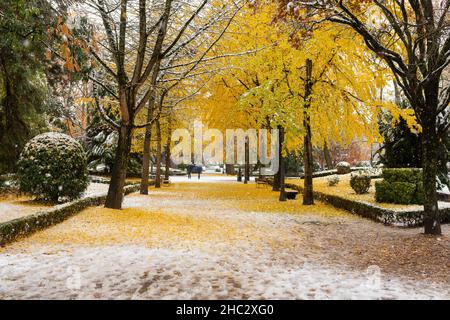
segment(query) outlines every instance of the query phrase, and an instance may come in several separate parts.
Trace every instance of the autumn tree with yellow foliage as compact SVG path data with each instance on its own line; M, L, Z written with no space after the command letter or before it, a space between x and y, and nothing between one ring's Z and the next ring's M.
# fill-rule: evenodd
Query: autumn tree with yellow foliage
M448 31L450 27L450 0L406 1L389 0L383 1L371 0L359 1L349 0L345 1L339 0L316 1L306 0L282 0L279 12L294 24L298 23L313 28L322 22L344 27L354 31L358 36L356 41L363 41L366 49L379 57L389 68L415 112L417 119L423 130L422 148L423 156L423 183L425 192L424 211L425 234L441 235L441 230L436 181L437 171L437 147L443 135L448 135L450 127L450 89L445 83L445 74L450 64L450 36Z
M387 109L397 116L402 112L394 104L380 100L380 90L392 77L386 68L371 54L367 52L362 41L355 41L355 32L326 23L309 34L296 33L289 37L285 36L290 27L282 21L274 21L274 5L261 3L256 7L248 7L234 22L235 30L220 43L223 50L252 52L245 55L222 60L218 62L225 70L214 77L210 84L203 92L209 97L200 101L206 118L211 125L222 127L238 126L244 128L276 128L280 126L284 129L286 136L284 151L297 151L303 148L306 174L304 204L312 204L312 145L321 147L326 143L337 142L345 144L359 137L365 137L369 142L382 140L377 128L378 113ZM414 115L406 113L402 115L414 124Z

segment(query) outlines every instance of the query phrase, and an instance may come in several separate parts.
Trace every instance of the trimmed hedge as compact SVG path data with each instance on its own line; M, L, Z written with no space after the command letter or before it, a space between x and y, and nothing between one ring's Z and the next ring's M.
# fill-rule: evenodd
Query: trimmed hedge
M85 198L68 203L56 206L54 208L28 216L2 223L0 223L0 245L4 245L13 241L21 237L29 235L37 231L59 223L63 221L84 209L91 206L100 206L106 201L106 195L102 195L100 196L94 196ZM126 195L135 192L139 190L139 185L126 186L124 190Z
M315 199L329 204L337 208L342 209L369 219L389 225L394 224L396 220L395 212L391 210L378 207L371 206L370 204L359 202L341 197L333 195L331 195L316 191L314 191L314 197ZM303 192L303 188L301 186L287 183L286 188L297 190L301 193Z
M326 177L338 174L338 171L335 169L331 170L327 170L313 173L313 178L317 178ZM372 170L369 170L365 167L352 167L351 170L351 172L362 171L368 171L370 172ZM371 173L371 177L372 179L376 179L381 177L380 174L375 174ZM299 178L304 179L304 174L302 174L298 176Z
M416 184L404 182L395 182L391 183L386 181L382 181L380 182L376 182L376 191L375 198L377 202L384 203L388 203L403 204L407 205L416 203L415 199L416 189L417 189Z
M319 201L329 204L337 208L346 210L350 212L375 221L384 223L386 225L397 225L409 227L418 227L423 225L423 210L403 211L396 211L379 207L363 202L359 202L335 195L331 195L316 191L314 191L314 198ZM450 208L439 209L441 216L441 223L450 223ZM297 190L301 193L303 192L303 188L299 185L287 183L286 188ZM269 184L273 183L273 179L267 179Z
M422 170L420 169L400 168L402 169L384 169L382 175L384 181L376 183L376 193L375 197L377 202L383 203L406 204L404 205L415 204L423 204L424 194L423 196Z
M399 182L404 182L416 184L422 181L422 169L400 168L385 168L382 172L382 178L386 181L390 183Z

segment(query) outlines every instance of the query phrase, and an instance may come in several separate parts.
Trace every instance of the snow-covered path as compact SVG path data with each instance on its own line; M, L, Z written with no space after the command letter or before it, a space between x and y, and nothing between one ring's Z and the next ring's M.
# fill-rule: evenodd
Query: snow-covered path
M450 299L450 227L444 226L445 237L430 239L419 234L419 230L404 230L386 227L351 215L322 204L309 208L302 207L300 200L281 204L269 189L256 189L254 184L246 185L205 177L202 183L195 182L185 183L182 177L176 185L153 192L148 196L132 195L127 197L123 211L119 212L98 208L88 209L61 224L0 249L0 298L123 299L377 299L430 299L437 298Z

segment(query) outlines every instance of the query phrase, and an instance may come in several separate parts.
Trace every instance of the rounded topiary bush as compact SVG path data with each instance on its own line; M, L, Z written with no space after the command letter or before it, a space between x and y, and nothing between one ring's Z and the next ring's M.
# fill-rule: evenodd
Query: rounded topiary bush
M327 178L328 184L328 186L333 187L333 186L337 186L339 184L340 180L339 176L337 175L332 175Z
M69 136L64 134L51 132L39 135L28 142L21 154L18 163L18 179L20 190L31 194L41 198L57 202L61 196L72 200L80 197L89 184L89 180L86 155L80 143Z
M347 174L351 173L351 165L347 162L341 162L336 165L337 172L338 174L343 175L343 174Z
M367 194L371 186L371 177L369 173L363 172L361 172L356 174L352 174L350 181L350 184L353 190L358 194Z

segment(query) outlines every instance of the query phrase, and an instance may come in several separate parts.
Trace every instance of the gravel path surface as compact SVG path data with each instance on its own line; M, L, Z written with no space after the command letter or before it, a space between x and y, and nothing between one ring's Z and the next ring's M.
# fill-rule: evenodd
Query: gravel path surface
M439 299L450 299L450 227L444 225L444 236L438 238L422 236L419 229L402 229L387 227L352 215L323 204L304 208L299 200L279 204L276 194L267 189L256 189L255 184L245 185L214 179L212 183L186 182L180 177L175 185L151 192L149 196L133 195L126 197L124 209L119 212L102 208L90 208L63 223L0 249L0 298L118 299Z

